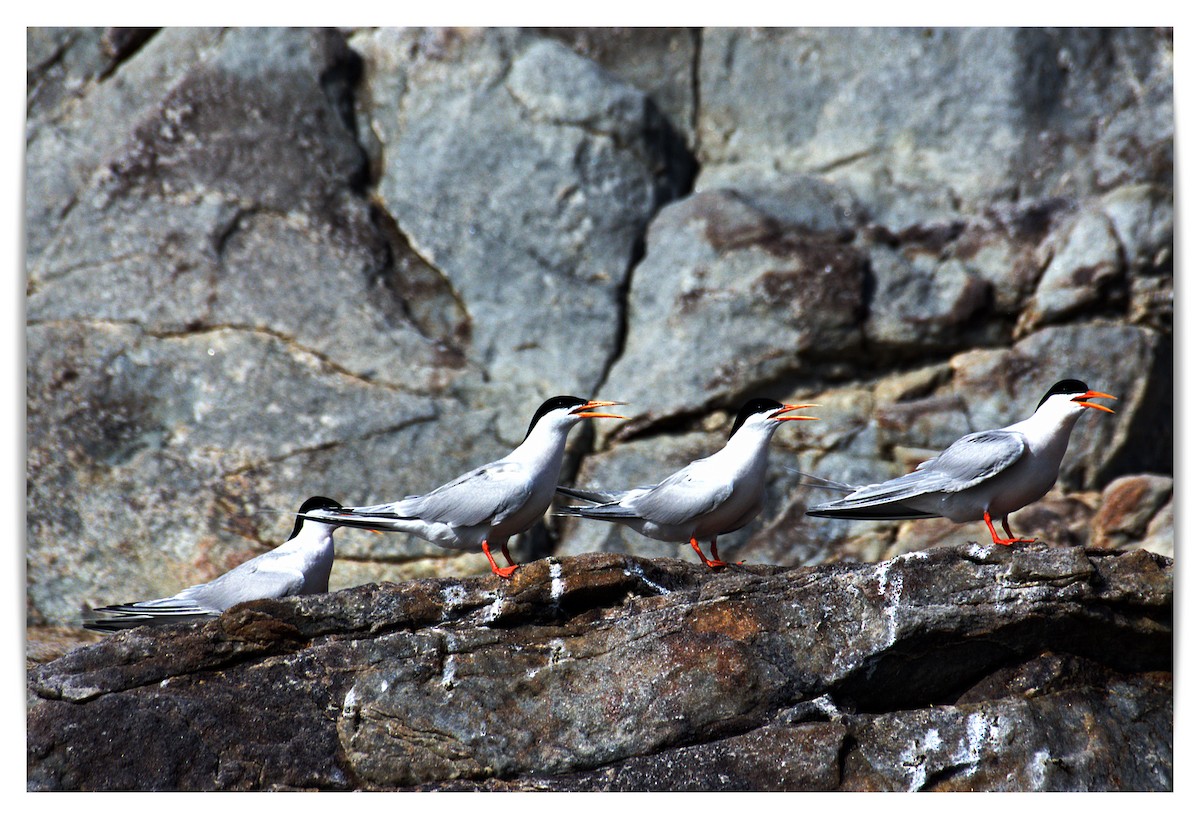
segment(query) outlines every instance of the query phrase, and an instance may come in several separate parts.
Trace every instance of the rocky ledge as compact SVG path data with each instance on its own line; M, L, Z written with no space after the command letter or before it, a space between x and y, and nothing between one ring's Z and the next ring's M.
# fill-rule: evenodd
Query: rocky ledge
M28 788L35 789L1047 790L1168 790L1172 788L1172 560L1145 551L1115 552L1034 544L1013 549L969 544L910 553L879 564L839 564L793 569L747 565L716 574L684 561L603 554L541 560L524 566L509 583L491 577L371 584L330 594L241 605L199 627L141 628L86 646L28 671Z

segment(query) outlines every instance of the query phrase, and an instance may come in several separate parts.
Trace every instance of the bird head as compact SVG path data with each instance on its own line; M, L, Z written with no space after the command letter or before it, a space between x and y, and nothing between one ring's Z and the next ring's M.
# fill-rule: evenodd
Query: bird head
M545 401L533 415L525 438L540 424L572 426L585 418L611 418L622 419L626 416L594 411L598 408L623 405L623 402L584 399L573 396L556 396Z
M757 398L746 402L739 411L730 433L730 439L743 427L767 431L772 431L784 421L819 420L815 417L787 414L797 410L818 406L810 404L784 404L773 399Z
M1090 400L1097 398L1117 400L1115 396L1089 389L1085 383L1076 379L1066 379L1058 382L1044 395L1038 405L1038 412L1044 407L1069 416L1075 416L1087 408L1113 413L1114 410Z
M340 509L342 505L337 501L326 497L318 496L314 496L304 501L297 513L294 529L288 539L291 540L297 536L307 519L303 515L314 510ZM328 525L318 521L317 524Z

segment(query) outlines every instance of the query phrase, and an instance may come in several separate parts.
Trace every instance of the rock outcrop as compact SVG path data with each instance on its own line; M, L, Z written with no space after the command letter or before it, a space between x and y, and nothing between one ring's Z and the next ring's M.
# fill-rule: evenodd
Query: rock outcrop
M562 480L579 484L650 483L720 445L732 408L753 395L822 405L821 420L779 434L762 519L722 545L731 558L790 566L883 558L964 534L891 523L808 522L802 510L815 499L787 468L857 483L888 478L969 431L1023 418L1051 382L1073 376L1120 397L1117 417L1089 419L1075 432L1056 500L1029 510L1042 535L1105 536L1091 518L1122 479L1172 480L1173 344L1173 36L1161 29L33 29L28 32L26 176L27 352L27 620L35 627L69 623L89 606L164 595L212 578L283 540L298 500L318 494L362 505L426 490L513 447L541 399L566 392L629 401L630 423L576 432ZM448 554L413 538L340 532L333 585L487 571L481 556ZM550 519L513 547L519 559L603 550L652 556L678 553L623 529ZM1158 492L1134 494L1155 509L1125 509L1121 532L1155 522L1151 548L1171 554L1174 516ZM1103 543L1136 542L1137 531Z
M1167 789L1171 787L1174 178L1173 37L1171 29L403 29L28 29L25 206L27 405L26 620L41 638L30 643L30 788ZM200 628L132 632L63 654L81 613L98 605L172 595L280 544L302 499L319 494L359 506L422 492L512 449L543 399L563 392L630 402L627 421L573 432L562 482L616 489L653 482L722 446L735 407L754 395L821 405L819 422L787 425L775 436L763 515L721 541L722 556L749 565L714 576L625 527L550 516L512 546L523 567L511 585L494 581L481 554L447 552L412 537L339 530L330 596L245 605ZM861 484L896 476L966 433L1026 418L1048 385L1067 376L1118 396L1117 414L1080 420L1054 491L1012 517L1015 530L1056 545L1009 550L960 545L984 530L941 521L841 521L806 518L805 508L827 498L794 472Z
M236 789L921 790L1168 790L1172 788L1172 561L1143 551L1108 552L1039 544L1012 549L970 544L912 552L879 564L843 564L793 569L751 565L715 574L692 563L603 554L537 561L522 568L511 581L448 578L368 585L325 595L241 604L201 627L140 628L85 647L29 671L28 766L30 789Z

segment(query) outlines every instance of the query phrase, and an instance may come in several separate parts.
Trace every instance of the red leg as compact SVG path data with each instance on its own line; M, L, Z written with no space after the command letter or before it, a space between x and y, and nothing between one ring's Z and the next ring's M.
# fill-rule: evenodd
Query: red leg
M727 564L719 559L715 560L711 560L704 555L699 546L695 537L690 538L690 544L704 564L709 568L718 569L725 567ZM714 548L714 557L715 555L715 546Z
M1019 542L1035 542L1031 539L1021 539L1013 537L1012 533L1007 524L1007 515L1002 520L1002 525L1009 537L1006 539L999 537L995 529L989 512L984 510L984 521L987 526L992 537L995 545L1002 545L1009 546Z
M490 564L493 573L503 578L509 578L516 571L517 566L513 565L503 569L498 566L493 557L486 539L482 541L482 549ZM505 547L501 547L503 552Z
M714 561L715 561L724 565L728 565L719 558L717 547L717 539L713 538L711 542L710 549ZM734 565L742 565L745 561L739 561Z
M509 552L507 545L507 540L500 546L502 553L510 566L515 566L516 562L512 558Z
M1014 536L1009 526L1007 514L1002 518L1002 526L1007 536L1012 542L1031 543L1036 542L1036 538L1018 538Z

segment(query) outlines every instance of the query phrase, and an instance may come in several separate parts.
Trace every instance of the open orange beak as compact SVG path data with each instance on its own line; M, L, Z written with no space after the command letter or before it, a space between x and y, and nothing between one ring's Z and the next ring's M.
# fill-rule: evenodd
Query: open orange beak
M1100 392L1090 390L1073 400L1082 406L1100 410L1105 412L1114 413L1114 410L1102 405L1094 403L1084 399L1097 398L1102 398L1118 400L1115 396Z
M624 405L625 402L617 402L597 400L591 400L572 413L579 417L586 418L603 418L626 419L626 416L607 413L591 412L590 410L601 407Z
M781 414L801 409L815 407L820 405L801 404L797 405L785 405L772 417L776 420L785 421L795 421L818 420L818 418L810 416L799 416L785 415Z

